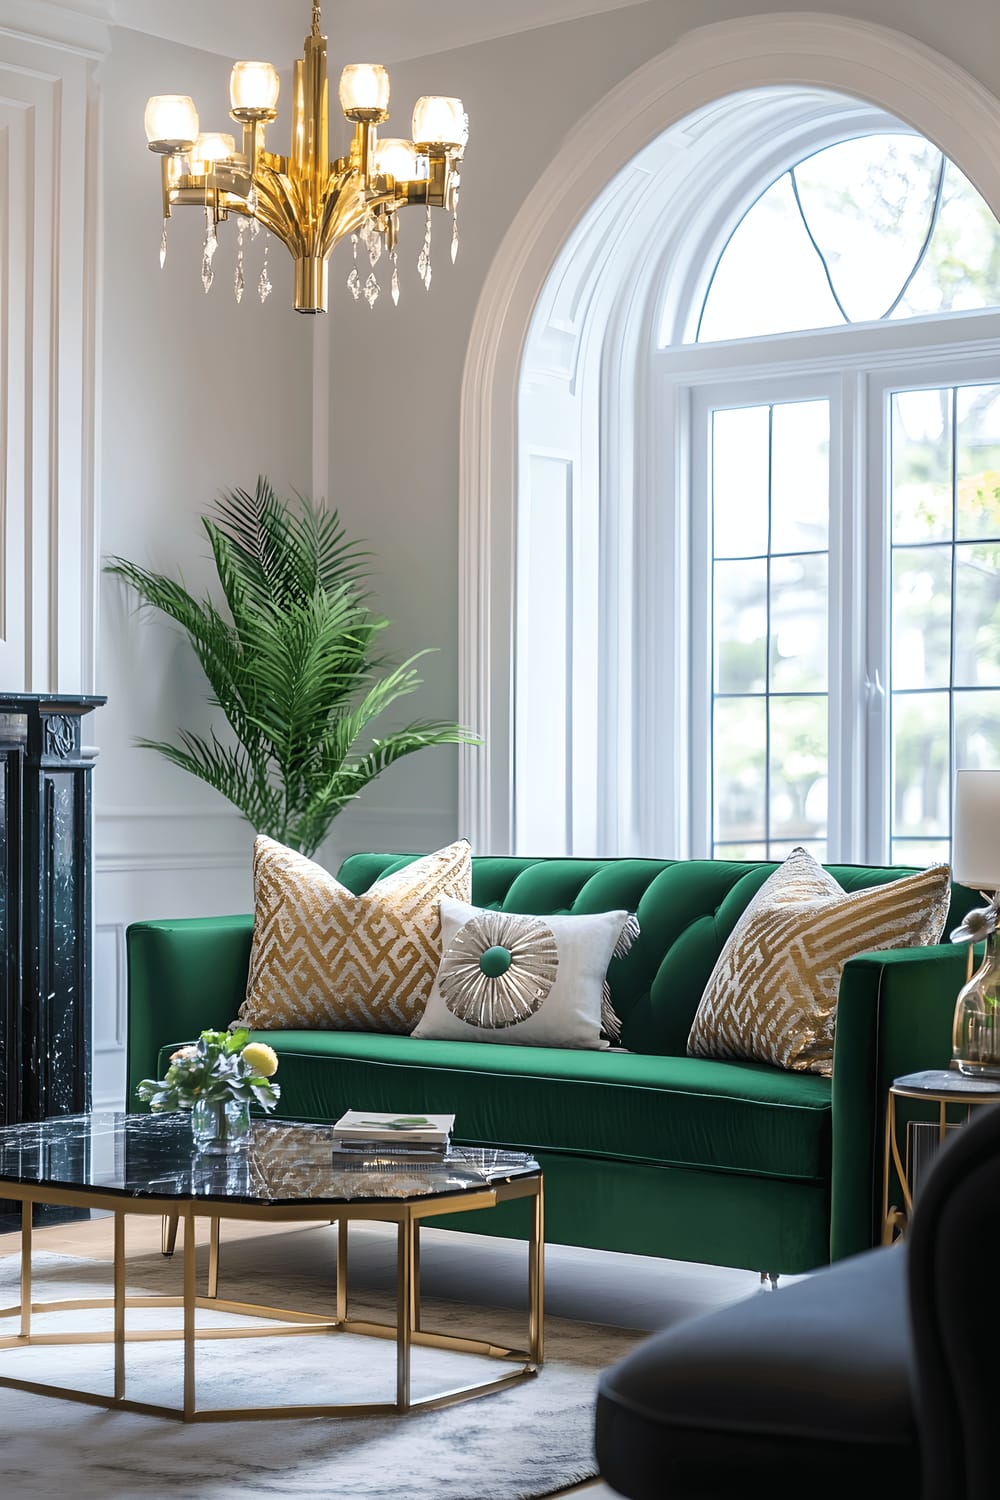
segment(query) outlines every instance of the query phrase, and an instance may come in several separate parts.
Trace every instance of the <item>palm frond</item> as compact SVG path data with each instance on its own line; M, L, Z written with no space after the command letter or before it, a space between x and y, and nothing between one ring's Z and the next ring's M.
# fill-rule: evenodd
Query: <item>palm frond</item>
M222 745L213 732L210 739L182 729L179 734L183 746L141 738L136 741L139 747L157 751L169 761L208 784L232 802L257 831L266 832L283 828L281 800L279 793L269 782L266 765L255 765L245 751ZM270 835L280 839L280 831Z
M479 743L479 739L449 721L416 721L373 743L366 752L336 767L329 767L325 776L317 775L313 780L309 795L297 817L288 825L295 841L294 846L309 855L313 854L325 837L332 819L351 802L355 801L373 780L397 760L433 745L451 743Z
M330 510L315 504L306 497L297 496L301 511L289 515L289 531L295 541L301 568L301 580L306 593L318 589L331 591L348 582L361 598L367 597L359 591L359 581L370 572L364 562L372 555L358 543L347 540L345 528L336 509Z
M248 490L236 489L219 497L214 506L216 528L233 544L232 561L240 572L244 586L261 601L282 599L286 594L291 581L287 555L287 509L268 480L260 475L253 495ZM203 525L208 529L210 518L203 518Z
M372 736L371 724L398 700L423 685L415 665L422 651L394 667L375 651L376 640L391 622L371 610L360 584L369 554L349 538L337 512L297 495L294 504L281 499L263 475L253 491L235 489L218 500L213 516L202 517L228 615L211 599L198 600L179 583L116 556L108 559L104 570L123 578L144 605L162 612L185 632L208 681L211 703L223 712L234 743L180 729L179 744L145 739L138 742L215 788L259 831L312 855L326 836L333 818L395 760L437 743L479 743L474 734L449 721L415 721L384 736Z

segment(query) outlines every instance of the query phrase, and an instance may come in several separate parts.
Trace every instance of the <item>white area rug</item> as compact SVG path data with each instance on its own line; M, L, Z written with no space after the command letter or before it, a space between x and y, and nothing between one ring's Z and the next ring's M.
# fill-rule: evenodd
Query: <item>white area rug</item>
M597 1374L644 1336L627 1330L546 1318L546 1363L535 1380L452 1408L397 1417L226 1422L190 1425L0 1388L3 1489L20 1500L97 1500L244 1500L266 1496L346 1500L528 1500L594 1475L593 1418ZM340 1334L327 1338L213 1341L198 1344L197 1397L199 1407L394 1399L395 1350L391 1342ZM332 1310L334 1271L326 1262L332 1235L310 1241L296 1233L286 1249L276 1237L224 1247L220 1295L319 1312ZM106 1392L112 1388L112 1346L80 1345L0 1350L0 1373ZM180 1405L182 1348L178 1342L131 1343L127 1350L127 1396ZM424 1327L525 1347L527 1316L497 1307L475 1308L441 1301L424 1304ZM108 1264L36 1254L33 1301L111 1294L111 1268ZM413 1350L414 1396L497 1374L499 1363L437 1350ZM152 1255L130 1263L129 1292L179 1291L181 1254L171 1261ZM34 1330L109 1326L110 1311L35 1316ZM392 1321L392 1300L377 1291L351 1298L350 1314ZM18 1259L0 1259L0 1307L18 1302ZM163 1327L180 1316L179 1310L129 1311L129 1327ZM0 1332L16 1332L13 1320L2 1320ZM213 1311L204 1321L228 1321Z

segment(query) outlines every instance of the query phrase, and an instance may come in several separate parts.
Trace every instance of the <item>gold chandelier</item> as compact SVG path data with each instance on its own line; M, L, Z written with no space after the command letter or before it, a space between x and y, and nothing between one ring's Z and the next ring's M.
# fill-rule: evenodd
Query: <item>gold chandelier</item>
M378 138L378 128L388 117L390 79L384 66L354 63L343 68L339 85L340 108L355 128L348 155L330 161L327 40L321 33L320 3L312 3L312 34L305 40L303 57L294 63L291 155L281 157L265 149L265 127L276 118L280 76L269 62L236 62L230 80L231 117L243 126L242 150L237 151L233 135L201 132L193 99L184 95L153 96L146 105L145 126L149 149L162 157L163 229L159 262L166 263L168 221L175 206L199 207L206 217L201 276L206 293L213 285L218 225L232 213L240 217L233 289L238 303L246 290L246 228L252 240L264 227L285 245L295 261L295 308L302 313L327 311L329 257L337 244L350 234L355 258L347 283L355 300L363 296L372 308L382 289L374 270L384 251L389 256L391 299L399 303L397 256L398 212L407 206L425 205L425 232L416 268L426 289L431 283L431 208L440 206L452 214L451 259L458 251L457 215L461 166L469 124L460 98L422 96L413 110L412 139ZM262 303L271 292L265 239L264 263L256 289ZM367 276L358 263L360 247L368 258Z

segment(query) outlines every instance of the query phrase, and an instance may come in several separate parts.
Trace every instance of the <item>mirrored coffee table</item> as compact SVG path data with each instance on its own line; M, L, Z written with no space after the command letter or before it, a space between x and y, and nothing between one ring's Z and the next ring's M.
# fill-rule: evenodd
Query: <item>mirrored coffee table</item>
M39 1343L107 1342L114 1347L114 1390L106 1395L19 1378L0 1370L0 1385L111 1408L196 1422L257 1418L382 1415L438 1407L492 1393L534 1376L543 1362L543 1186L541 1169L530 1155L500 1150L454 1147L441 1162L402 1161L393 1153L344 1157L334 1150L332 1126L256 1119L248 1147L223 1156L203 1156L193 1149L188 1114L154 1115L109 1113L78 1115L0 1128L0 1197L22 1202L20 1303L0 1310L0 1316L19 1321L19 1331L0 1338L0 1365L16 1369L16 1349ZM432 1332L422 1327L419 1286L419 1230L422 1219L483 1209L520 1197L529 1200L531 1227L528 1248L528 1321L526 1349L502 1348L488 1341ZM199 1408L196 1398L196 1345L202 1338L339 1335L347 1332L396 1341L395 1398L383 1402ZM337 1223L336 1281L332 1314L282 1309L220 1297L220 1224L224 1220ZM37 1202L106 1211L114 1217L113 1293L111 1297L32 1303L32 1208ZM348 1315L348 1226L357 1219L397 1224L396 1322L381 1324ZM134 1214L178 1217L183 1227L183 1294L133 1296L126 1288L126 1218ZM162 1338L183 1343L183 1405L170 1406L130 1400L126 1393L125 1344ZM411 1399L411 1350L417 1345L494 1358L505 1367L495 1378ZM33 1332L33 1314L97 1307L112 1309L111 1328L98 1332ZM181 1308L179 1326L136 1330L128 1328L129 1307ZM266 1319L266 1325L202 1327L195 1313L208 1309ZM198 1292L194 1222L204 1218L209 1226L207 1285Z

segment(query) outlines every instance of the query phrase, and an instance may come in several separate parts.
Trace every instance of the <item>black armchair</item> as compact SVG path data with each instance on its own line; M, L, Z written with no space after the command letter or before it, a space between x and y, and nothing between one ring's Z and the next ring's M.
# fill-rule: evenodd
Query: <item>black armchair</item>
M721 1500L761 1486L769 1496L833 1500L891 1492L925 1500L995 1500L1000 1493L1000 1462L993 1436L1000 1404L1000 1362L993 1320L995 1266L1000 1262L1000 1106L984 1106L943 1145L923 1184L906 1239L822 1268L803 1280L687 1320L653 1336L600 1377L594 1439L599 1470L606 1482L629 1500Z

